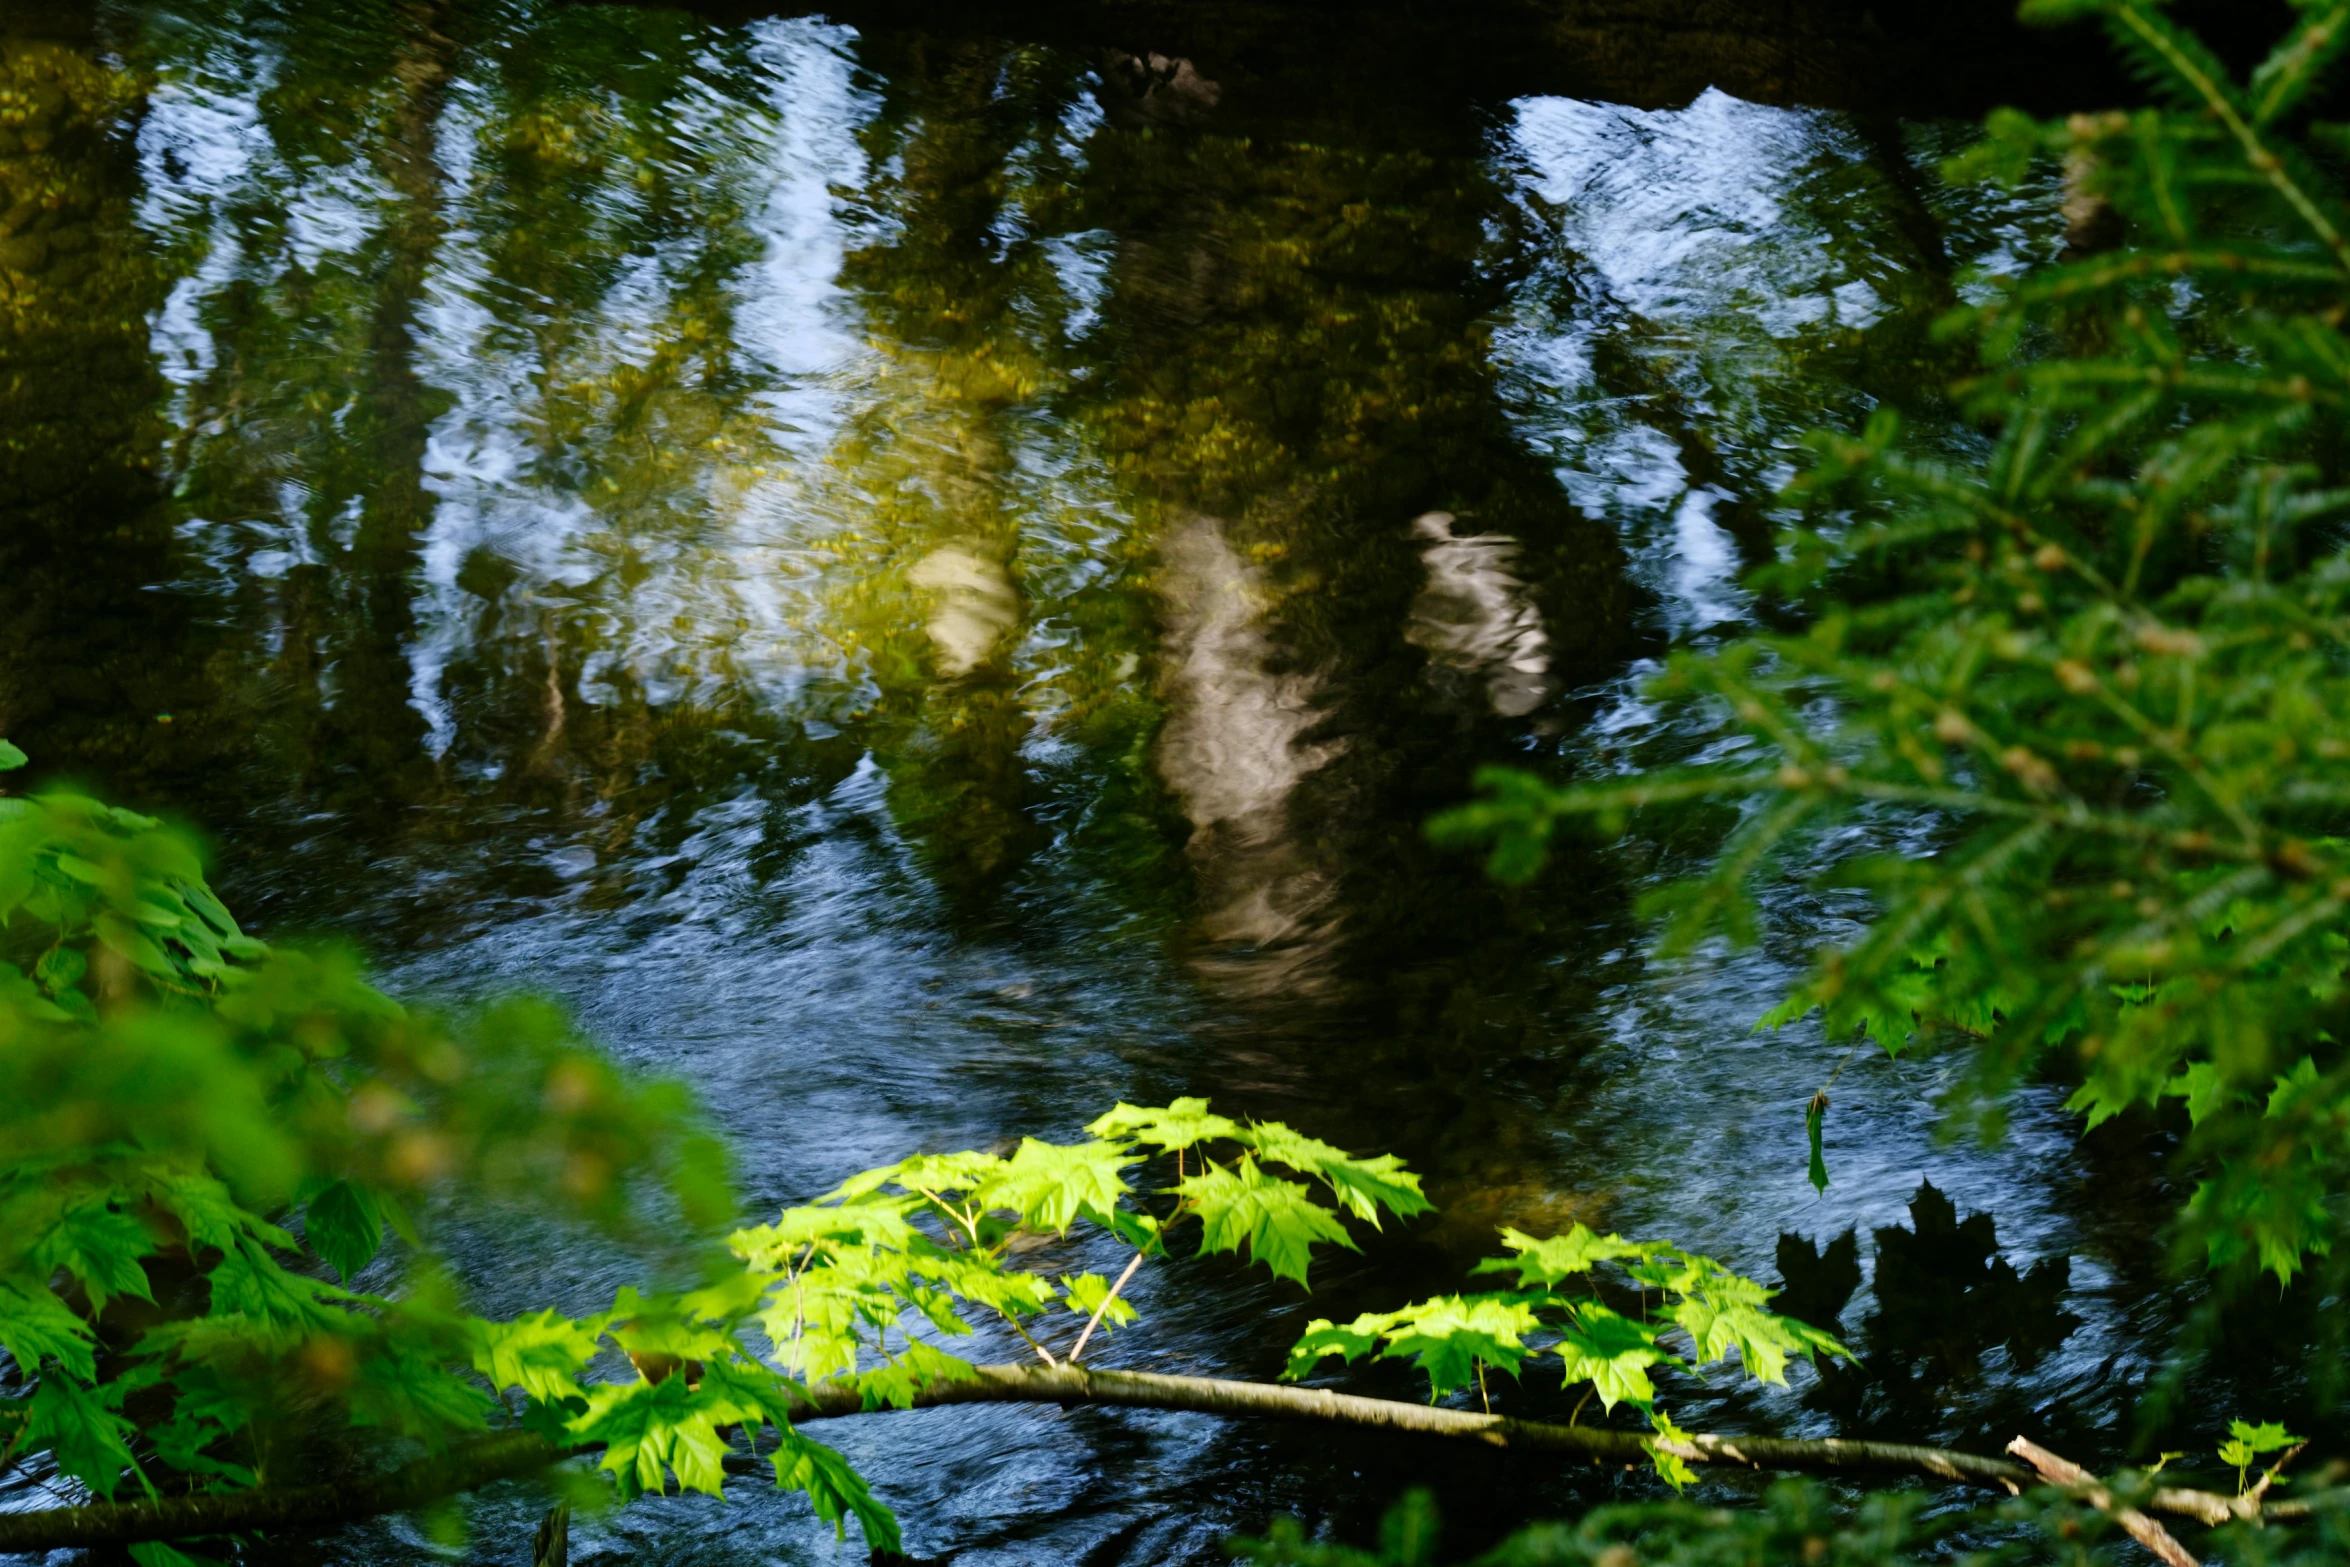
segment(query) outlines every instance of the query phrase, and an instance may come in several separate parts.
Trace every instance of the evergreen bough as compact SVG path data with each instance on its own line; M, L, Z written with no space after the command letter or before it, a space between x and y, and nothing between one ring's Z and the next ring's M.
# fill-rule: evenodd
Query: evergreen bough
M1911 437L1889 408L1853 433L1811 435L1809 465L1783 495L1790 524L1756 587L1799 611L1800 631L1751 633L1672 658L1656 689L1716 723L1704 761L1558 785L1512 769L1482 774L1483 797L1432 824L1440 839L1489 843L1494 874L1533 875L1559 822L1585 819L1612 833L1680 808L1734 806L1736 823L1709 869L1654 896L1666 955L1757 932L1753 893L1799 854L1828 859L1827 883L1866 890L1875 914L1856 938L1826 947L1767 1026L1818 1013L1831 1036L1868 1038L1887 1051L1957 1046L1970 1064L1954 1107L1994 1129L2010 1090L2034 1074L2065 1080L2085 1125L2182 1102L2193 1191L2176 1228L2181 1250L2228 1281L2290 1280L2337 1245L2350 1177L2350 1055L2343 1050L2350 904L2350 554L2345 554L2345 406L2350 404L2350 214L2336 177L2350 127L2316 118L2318 88L2350 36L2350 4L2302 4L2290 33L2244 80L2148 0L2032 0L2028 19L2098 16L2162 106L2043 123L2007 110L1945 172L1960 180L2021 181L2061 165L2077 213L2107 204L2125 243L1986 281L1938 329L1978 341L1983 370L1956 390L1973 429L1937 445Z

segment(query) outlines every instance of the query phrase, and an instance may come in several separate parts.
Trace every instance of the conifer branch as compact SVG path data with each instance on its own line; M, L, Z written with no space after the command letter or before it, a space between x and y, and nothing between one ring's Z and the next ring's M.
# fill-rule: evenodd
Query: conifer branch
M2192 87L2243 149L2248 163L2264 177L2327 248L2345 273L2350 273L2350 244L2285 167L2283 159L2268 147L2222 85L2183 50L2167 28L2157 24L2141 6L2126 0L2113 11L2117 21Z

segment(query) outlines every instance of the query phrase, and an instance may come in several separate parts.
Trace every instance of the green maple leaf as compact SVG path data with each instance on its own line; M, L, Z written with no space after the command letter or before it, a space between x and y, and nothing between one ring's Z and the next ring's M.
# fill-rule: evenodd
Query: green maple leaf
M2256 1456L2283 1449L2304 1440L2286 1431L2281 1423L2266 1422L2255 1425L2239 1419L2230 1421L2231 1438L2248 1446Z
M727 1444L718 1434L711 1404L698 1399L681 1375L658 1382L601 1384L587 1390L587 1411L568 1423L571 1436L581 1444L601 1442L607 1447L599 1466L613 1473L625 1492L664 1493L671 1474L682 1488L720 1494Z
M1002 1173L1006 1161L984 1152L964 1151L946 1154L917 1155L894 1166L890 1179L906 1191L941 1195L970 1192Z
M263 1247L249 1238L241 1238L211 1270L211 1318L243 1317L259 1328L294 1339L343 1327L346 1314L327 1303L351 1299L348 1293L323 1282L292 1273L277 1263Z
M2272 1422L2255 1424L2238 1419L2230 1422L2231 1439L2218 1448L2218 1457L2239 1472L2239 1495L2246 1488L2248 1468L2266 1453L2290 1447L2303 1439L2287 1432L2281 1424Z
M1104 1222L1121 1241L1149 1255L1164 1255L1161 1222L1150 1214L1136 1210L1114 1209L1106 1213L1097 1213L1090 1216Z
M1589 1379L1605 1407L1610 1410L1619 1402L1631 1402L1646 1408L1654 1403L1654 1389L1645 1368L1660 1364L1680 1364L1678 1358L1659 1347L1657 1330L1625 1317L1596 1302L1578 1302L1573 1322L1565 1328L1556 1350L1565 1363L1565 1380L1569 1384Z
M910 1269L906 1279L894 1287L895 1293L916 1310L941 1333L958 1336L970 1334L973 1330L960 1317L956 1308L956 1295L950 1288L934 1287L921 1281L929 1275L918 1275Z
M42 1376L27 1409L24 1443L29 1449L50 1451L61 1472L89 1487L101 1497L110 1499L125 1469L137 1470L127 1439L136 1428L112 1406L128 1391L120 1382L101 1389L84 1389L69 1376Z
M1137 1310L1123 1294L1112 1296L1110 1282L1100 1274L1089 1273L1072 1277L1061 1277L1064 1303L1069 1311L1090 1319L1098 1309L1102 1313L1096 1330L1106 1335L1115 1328L1137 1321Z
M1482 1295L1473 1297L1447 1296L1416 1304L1398 1313L1385 1334L1387 1341L1380 1358L1413 1358L1431 1383L1431 1401L1475 1381L1480 1360L1514 1376L1531 1352L1523 1343L1523 1335L1543 1326L1526 1298L1509 1295Z
M773 1368L749 1356L738 1343L730 1343L726 1352L706 1362L697 1394L719 1424L742 1424L747 1436L755 1440L762 1425L788 1429L794 1408L805 1401L804 1387L779 1375Z
M234 1248L241 1234L290 1251L299 1246L291 1235L239 1206L223 1182L201 1169L159 1162L142 1166L139 1173L148 1195L186 1226L193 1240L225 1251Z
M1140 1160L1123 1144L1100 1140L1078 1145L1050 1145L1031 1138L1023 1140L1015 1155L977 1191L977 1199L990 1209L1009 1209L1020 1214L1023 1225L1031 1230L1064 1233L1083 1215L1109 1215L1128 1190L1121 1171Z
M754 1312L777 1281L772 1275L746 1269L739 1272L721 1275L713 1284L677 1296L676 1308L690 1319L717 1324L732 1324Z
M142 1435L163 1463L182 1472L215 1476L242 1490L258 1483L251 1469L206 1452L235 1433L249 1429L258 1413L248 1395L253 1389L231 1389L209 1367L182 1365L170 1378L175 1396L170 1420L146 1430ZM151 1359L117 1383L147 1386L164 1381L161 1366Z
M1206 1098L1183 1097L1162 1108L1139 1107L1121 1102L1085 1128L1097 1138L1139 1140L1170 1152L1192 1147L1204 1141L1241 1137L1240 1126L1226 1117L1210 1113Z
M1514 1257L1485 1259L1475 1266L1474 1273L1517 1272L1521 1287L1528 1288L1557 1284L1572 1276L1588 1273L1600 1263L1623 1258L1647 1258L1659 1250L1655 1244L1629 1242L1614 1234L1600 1236L1578 1221L1566 1235L1538 1239L1510 1227L1499 1231L1505 1244L1518 1254Z
M152 1235L137 1218L96 1201L67 1209L33 1248L30 1261L42 1277L61 1267L80 1279L96 1308L102 1311L111 1295L126 1295L152 1301L150 1286L140 1259L156 1249Z
M779 1488L806 1492L819 1518L836 1526L836 1538L845 1538L845 1519L855 1516L869 1548L876 1556L901 1550L900 1530L891 1511L873 1498L865 1481L841 1454L794 1431L785 1431L783 1443L772 1456Z
M551 1309L505 1323L473 1319L466 1324L473 1342L471 1362L497 1389L519 1388L535 1399L553 1403L582 1393L576 1378L597 1352L601 1336L598 1327L575 1321Z
M1681 1456L1665 1449L1661 1444L1665 1442L1687 1442L1690 1434L1677 1426L1661 1409L1652 1407L1647 1414L1656 1436L1644 1444L1658 1475L1679 1492L1696 1479L1695 1472Z
M1407 1170L1398 1156L1390 1154L1357 1160L1336 1147L1304 1135L1279 1122L1261 1122L1234 1134L1264 1162L1276 1163L1325 1181L1339 1201L1358 1217L1378 1228L1381 1205L1403 1218L1433 1208L1421 1190L1420 1177Z
M1719 1303L1762 1306L1776 1293L1761 1283L1735 1272L1713 1258L1660 1246L1638 1265L1627 1267L1627 1271L1652 1286L1685 1295L1703 1295Z
M617 1292L613 1309L601 1320L605 1330L621 1348L634 1354L670 1356L680 1360L710 1361L721 1357L730 1349L730 1337L721 1329L696 1319L696 1315L675 1298L661 1296L648 1301L631 1287Z
M807 1246L879 1246L903 1250L921 1236L910 1216L925 1203L919 1196L866 1191L840 1201L784 1209L775 1223L741 1230L729 1237L729 1248L755 1268L775 1270L791 1267Z
M1320 1360L1334 1354L1349 1363L1374 1350L1400 1313L1365 1314L1342 1326L1327 1319L1314 1319L1291 1350L1282 1376L1284 1380L1297 1380L1311 1373Z
M2264 1108L2264 1117L2277 1118L2287 1113L2297 1101L2307 1096L2317 1086L2318 1074L2313 1058L2304 1056L2291 1072L2277 1076Z
M477 1432L484 1428L487 1414L497 1406L477 1385L446 1367L438 1353L428 1353L415 1343L385 1343L380 1336L371 1344L364 1333L351 1342L358 1352L358 1378L347 1394L350 1422L357 1427L377 1427L437 1445L452 1431Z
M2205 1061L2191 1064L2162 1086L2163 1097L2176 1097L2185 1099L2191 1125L2199 1126L2206 1118L2240 1097L2232 1092L2229 1082L2215 1063Z
M977 1373L970 1363L915 1339L890 1362L861 1374L856 1379L863 1398L863 1409L870 1411L886 1407L910 1409L918 1392L934 1384L976 1380Z
M1768 1383L1781 1384L1789 1355L1827 1346L1808 1344L1789 1329L1800 1326L1754 1306L1734 1303L1721 1304L1693 1298L1677 1303L1670 1313L1674 1322L1690 1335L1700 1364L1727 1359L1732 1350L1738 1354L1748 1374ZM1850 1353L1830 1338L1835 1352Z
M1723 1360L1737 1352L1748 1374L1765 1382L1781 1383L1789 1356L1827 1354L1851 1359L1853 1354L1834 1337L1793 1318L1783 1317L1764 1308L1775 1292L1708 1257L1674 1251L1652 1258L1650 1283L1682 1298L1670 1308L1671 1319L1689 1335L1700 1363Z
M346 1180L336 1180L311 1197L304 1212L303 1237L310 1250L334 1267L346 1284L376 1255L382 1244L385 1225L383 1210L374 1193L366 1186Z
M1034 1314L1049 1307L1057 1296L1050 1282L1035 1274L1005 1271L995 1257L959 1254L932 1264L939 1282L961 1297L994 1310L1010 1318Z
M1246 1153L1229 1169L1205 1160L1205 1171L1180 1183L1176 1191L1198 1211L1203 1227L1201 1250L1204 1255L1236 1250L1245 1244L1251 1260L1267 1266L1274 1275L1306 1286L1313 1242L1326 1241L1358 1250L1334 1214L1314 1202L1308 1187L1264 1173Z
M774 1295L756 1320L773 1344L776 1361L813 1382L855 1373L863 1343L859 1330L879 1311L894 1319L897 1301L887 1290L860 1279L836 1280L833 1268L814 1268Z

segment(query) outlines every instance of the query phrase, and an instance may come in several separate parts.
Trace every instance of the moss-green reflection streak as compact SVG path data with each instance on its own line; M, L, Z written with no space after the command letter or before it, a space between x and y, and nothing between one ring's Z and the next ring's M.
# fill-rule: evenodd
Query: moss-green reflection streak
M177 605L140 590L170 574L170 523L159 481L166 428L158 407L161 382L149 358L147 317L161 303L167 280L160 258L136 226L136 128L148 85L141 73L109 60L94 17L72 0L27 0L0 13L0 725L25 736L54 736L85 762L136 775L156 750L158 718L188 703L194 672L155 660L150 637L185 627Z
M761 70L739 37L657 13L582 8L518 19L468 92L454 126L471 153L462 195L470 251L459 273L474 308L455 345L467 356L448 433L451 493L466 509L449 547L463 552L445 633L453 647L433 693L446 707L451 766L534 801L614 807L598 837L619 847L653 802L636 789L650 750L673 747L721 722L772 736L779 721L757 684L772 660L756 557L745 562L741 533L788 461L761 400L776 378L738 339L738 309L764 245L756 226L777 130Z
M860 54L886 86L865 146L875 177L860 199L878 234L843 269L870 338L858 405L831 452L839 493L858 498L826 543L843 569L824 600L876 691L869 735L890 778L894 816L954 882L978 884L1014 865L1029 831L1035 725L1098 756L1096 776L1131 776L1169 703L1177 717L1151 758L1190 823L1215 945L1318 944L1342 830L1304 854L1286 824L1314 802L1288 798L1346 747L1311 738L1351 698L1370 708L1417 680L1416 657L1399 640L1423 576L1411 521L1438 508L1526 544L1543 593L1575 610L1552 634L1565 673L1588 673L1620 639L1632 601L1613 539L1579 519L1548 472L1515 439L1490 366L1490 313L1506 298L1493 231L1510 213L1481 159L1249 139L1157 124L1066 58L981 44L882 40ZM1326 805L1373 787L1343 771L1318 787ZM1091 298L1073 298L1069 276L1091 270Z
M975 895L1000 882L1042 841L1025 751L1036 722L1023 687L1036 670L1023 651L1036 596L1024 579L1030 563L1049 573L1057 512L1073 504L1064 437L1037 417L1064 384L1070 362L1059 328L1069 306L1042 240L1060 228L1071 171L1054 131L1081 86L1068 62L1041 51L919 40L865 47L860 59L886 85L861 141L873 176L856 197L870 240L847 256L841 279L857 308L866 348L850 384L850 410L826 458L836 524L822 540L836 574L823 596L835 640L873 692L859 729L888 775L891 813L953 895Z

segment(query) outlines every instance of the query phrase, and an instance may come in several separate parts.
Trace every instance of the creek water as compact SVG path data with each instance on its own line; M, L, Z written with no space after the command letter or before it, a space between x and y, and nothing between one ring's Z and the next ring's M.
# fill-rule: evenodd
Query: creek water
M2086 1460L2112 1459L2179 1305L2151 1235L2168 1202L2155 1143L2079 1144L2056 1089L2023 1097L1996 1143L1939 1136L1944 1062L1856 1057L1809 1025L1752 1031L1811 949L1865 911L1790 881L1756 947L1652 964L1633 902L1703 844L1568 845L1533 886L1507 891L1420 832L1486 762L1590 773L1701 744L1639 694L1660 656L1741 626L1803 433L1891 403L1956 443L1935 316L2061 242L2053 192L1949 190L1935 172L1965 129L1704 96L1660 108L1482 92L1475 79L1321 76L1248 105L1195 61L1104 48L524 0L13 6L9 196L45 191L41 220L11 221L0 724L37 766L201 825L219 843L221 887L262 933L355 940L399 995L551 992L631 1065L688 1080L734 1144L751 1215L908 1152L1071 1136L1109 1104L1192 1094L1422 1169L1441 1213L1317 1264L1313 1298L1221 1262L1144 1269L1108 1364L1268 1378L1302 1324L1456 1287L1503 1223L1544 1233L1578 1219L1719 1254L1853 1341L1862 1367L1773 1389L1674 1382L1685 1427L1885 1435L1994 1449L2020 1429ZM968 1563L1220 1561L1223 1538L1287 1512L1358 1533L1407 1484L1431 1484L1462 1547L1651 1482L1539 1460L1180 1415L962 1409L827 1426L903 1518L911 1553ZM805 1503L744 1485L576 1526L577 1560L835 1561ZM484 1309L598 1305L635 1265L566 1238L480 1234L458 1256ZM438 1550L415 1523L388 1520L301 1544L300 1560L424 1561ZM509 1487L469 1503L474 1559L524 1561L538 1499ZM1821 1195L1807 1181L1803 1105L1838 1068ZM1556 1380L1531 1373L1501 1407L1563 1418ZM1333 1376L1332 1385L1416 1397L1392 1366Z

